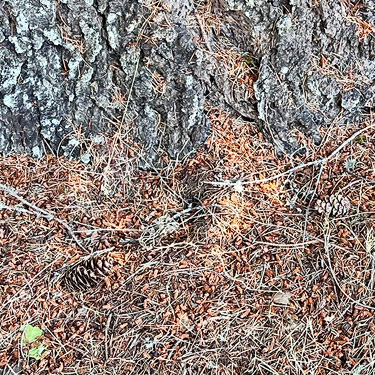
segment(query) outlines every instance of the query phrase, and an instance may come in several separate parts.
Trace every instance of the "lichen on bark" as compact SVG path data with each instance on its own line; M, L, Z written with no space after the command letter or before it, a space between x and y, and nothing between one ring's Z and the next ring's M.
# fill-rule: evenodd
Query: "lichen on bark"
M114 130L113 123L124 121L132 127L135 138L144 145L146 164L157 166L165 153L172 158L184 158L203 144L211 129L206 114L207 107L214 105L241 116L246 120L256 122L275 144L279 153L303 150L293 135L296 128L312 138L318 144L320 140L319 127L362 120L371 112L374 94L375 61L374 56L375 4L373 0L362 0L358 6L351 2L294 0L210 0L167 0L155 2L147 0L62 0L58 2L35 0L15 2L4 0L0 5L0 153L28 153L40 158L46 151L77 157L82 147L79 135L89 138Z

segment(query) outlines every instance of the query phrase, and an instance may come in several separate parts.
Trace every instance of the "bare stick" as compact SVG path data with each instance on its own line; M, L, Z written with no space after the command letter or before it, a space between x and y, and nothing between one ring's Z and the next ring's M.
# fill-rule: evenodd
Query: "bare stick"
M108 333L111 321L112 319L113 315L112 313L108 316L105 329L105 360L107 361L109 359L108 342ZM111 349L111 346L110 347Z
M58 218L52 213L48 211L38 207L32 203L28 201L19 195L16 190L4 184L0 184L0 190L3 190L22 203L26 205L37 212L33 213L37 216L41 216L45 218L49 221L54 220L63 226L68 232L71 237L76 243L80 248L87 252L85 248L80 242L69 225L63 220ZM21 210L16 207L9 207L5 206L8 208L12 208L17 211Z
M285 176L292 173L311 166L320 165L327 163L331 159L336 155L346 146L351 142L359 135L369 129L375 127L375 123L355 132L351 137L346 140L329 155L327 157L299 165L284 172L277 175L262 179L255 180L251 181L240 181L233 182L229 181L217 182L205 181L206 185L207 184L218 186L238 186L239 182L242 185L252 185L269 182Z

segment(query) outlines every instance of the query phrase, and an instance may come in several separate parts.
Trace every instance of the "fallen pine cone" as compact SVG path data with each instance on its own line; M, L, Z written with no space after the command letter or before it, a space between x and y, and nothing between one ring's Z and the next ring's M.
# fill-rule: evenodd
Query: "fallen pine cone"
M339 217L344 216L348 213L351 208L351 203L349 199L340 194L336 195L332 195L324 199L319 199L316 201L315 208L319 213L329 216Z
M83 291L96 286L108 275L112 265L108 260L98 256L97 257L93 257L79 261L69 266L62 277L63 283L70 289L75 290L79 290Z

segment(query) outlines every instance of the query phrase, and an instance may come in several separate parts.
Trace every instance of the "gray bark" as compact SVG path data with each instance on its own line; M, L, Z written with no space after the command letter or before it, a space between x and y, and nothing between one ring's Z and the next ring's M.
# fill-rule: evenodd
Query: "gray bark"
M1 0L0 6L0 152L6 154L11 152L28 153L38 158L48 151L77 157L82 147L77 132L95 140L98 133L114 131L111 123L120 122L126 109L125 123L134 123L134 137L145 146L147 161L157 165L165 151L171 158L184 157L201 145L208 136L210 127L204 105L218 105L250 121L255 121L268 135L280 152L292 152L302 148L290 133L295 128L311 136L317 144L321 140L317 129L335 122L340 124L360 120L371 111L374 94L375 63L374 58L374 37L371 32L365 37L358 35L361 21L375 25L375 5L373 0L363 0L355 9L349 1L323 0L319 1L297 0L213 0L210 9L211 28L201 28L208 23L197 16L206 2L189 0L167 0L156 3L148 0L23 0L17 1ZM255 96L249 95L249 88L228 73L226 57L219 58L226 51L235 51L248 66L248 73L258 77L254 86Z

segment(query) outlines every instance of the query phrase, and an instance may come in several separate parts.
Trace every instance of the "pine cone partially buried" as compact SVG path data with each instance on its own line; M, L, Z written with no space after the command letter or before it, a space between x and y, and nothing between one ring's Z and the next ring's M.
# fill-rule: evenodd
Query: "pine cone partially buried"
M351 207L351 204L349 199L340 194L336 195L332 195L324 199L318 199L316 203L315 208L319 213L322 213L328 216L332 216L336 217L345 216L349 211Z
M111 266L109 261L101 257L97 256L77 262L69 266L65 272L63 276L63 281L66 286L70 289L75 290L79 290L83 291L96 286L107 276L110 270Z

